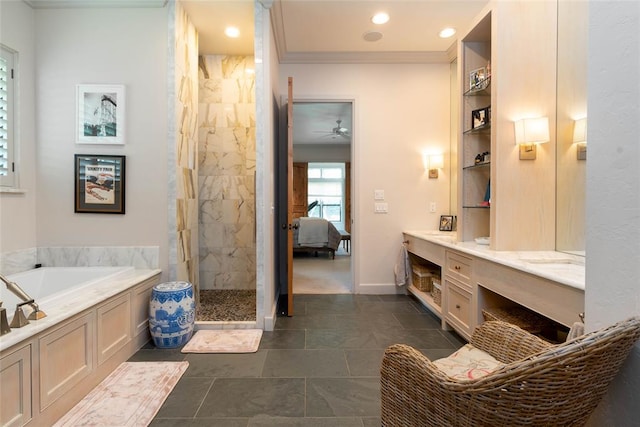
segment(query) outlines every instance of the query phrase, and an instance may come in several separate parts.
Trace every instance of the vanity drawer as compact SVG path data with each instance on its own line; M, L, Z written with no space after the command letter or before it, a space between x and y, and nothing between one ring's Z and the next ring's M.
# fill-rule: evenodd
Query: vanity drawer
M455 278L465 284L471 286L472 264L472 260L455 252L447 251L446 258L446 270L447 274Z
M472 329L471 321L472 317L472 310L471 301L472 297L471 293L451 280L446 280L446 284L445 288L447 294L445 299L446 303L446 308L445 317L448 322L459 328L462 335L470 336Z

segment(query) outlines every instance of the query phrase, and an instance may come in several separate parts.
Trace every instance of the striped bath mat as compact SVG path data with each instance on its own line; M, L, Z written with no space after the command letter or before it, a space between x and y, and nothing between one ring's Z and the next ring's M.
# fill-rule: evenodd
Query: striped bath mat
M198 330L180 352L184 353L252 353L257 351L259 346L263 331L260 329L237 329L233 330Z
M98 426L103 427L148 426L166 399L188 367L188 362L124 362L56 423L54 427Z

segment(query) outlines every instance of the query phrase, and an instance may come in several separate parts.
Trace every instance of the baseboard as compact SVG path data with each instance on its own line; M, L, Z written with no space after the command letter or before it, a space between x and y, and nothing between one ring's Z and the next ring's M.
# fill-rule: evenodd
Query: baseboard
M272 331L274 330L277 317L277 308L276 304L273 304L272 307L271 313L267 316L264 317L264 330L267 331Z
M361 284L356 287L356 294L379 295L402 294L406 294L406 286L398 286L392 283L387 284Z

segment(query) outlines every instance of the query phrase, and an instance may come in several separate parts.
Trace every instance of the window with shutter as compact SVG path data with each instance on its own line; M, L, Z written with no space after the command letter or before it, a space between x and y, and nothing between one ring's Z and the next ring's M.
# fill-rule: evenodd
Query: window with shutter
M0 45L0 186L5 187L13 187L15 183L14 146L14 126L13 122L14 112L14 67L15 53Z

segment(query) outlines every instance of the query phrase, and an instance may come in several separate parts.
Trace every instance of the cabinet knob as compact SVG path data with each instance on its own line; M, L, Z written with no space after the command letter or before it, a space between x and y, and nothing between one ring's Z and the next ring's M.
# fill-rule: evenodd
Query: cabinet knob
M460 309L462 307L458 304L456 304L455 308L458 309Z
M458 265L457 265L455 266L454 267L455 270L459 270L462 268Z

